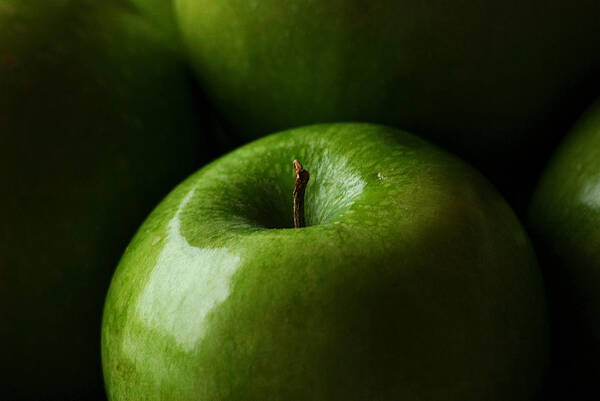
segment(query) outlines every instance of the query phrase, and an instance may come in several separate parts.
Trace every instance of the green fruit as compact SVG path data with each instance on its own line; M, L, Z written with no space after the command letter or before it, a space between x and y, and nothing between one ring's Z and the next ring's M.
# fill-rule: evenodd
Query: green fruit
M550 303L553 320L554 346L554 374L558 376L553 385L561 384L561 388L552 391L565 391L563 399L597 399L597 384L600 379L596 363L600 357L600 133L600 101L578 121L552 159L545 171L535 192L530 209L530 225L543 259L544 276L549 286ZM576 392L593 398L576 398Z
M540 379L545 353L545 304L540 275L529 241L512 211L482 177L457 159L408 134L381 126L362 124L314 125L264 138L236 150L195 173L171 193L146 220L127 249L114 276L105 305L102 334L102 360L110 400L461 400L530 400ZM293 161L297 157L311 174L306 193L306 228L292 229Z
M515 1L497 0L438 1L390 0L299 0L291 2L276 0L176 0L177 16L199 80L234 130L248 140L283 129L317 122L366 121L398 126L429 138L480 164L491 163L490 158L502 165L493 171L500 175L515 162L515 153L527 154L526 166L533 154L524 145L534 142L542 146L548 141L555 124L580 96L579 87L600 71L600 2L596 0ZM513 181L524 173L510 174Z
M143 219L174 184L198 167L204 152L197 105L176 39L174 22L168 32L165 24L157 25L133 4L126 0L101 1L85 0L0 0L0 168L2 179L0 206L0 400L68 400L104 398L100 354L100 327L103 302L114 267L128 242Z

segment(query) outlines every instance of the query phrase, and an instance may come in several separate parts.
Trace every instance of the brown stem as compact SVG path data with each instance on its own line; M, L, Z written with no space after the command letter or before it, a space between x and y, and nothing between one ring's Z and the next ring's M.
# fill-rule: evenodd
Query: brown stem
M305 190L310 177L310 175L297 160L293 160L293 164L296 174L296 180L293 195L293 203L294 225L295 228L301 228L306 226L304 210L304 200Z

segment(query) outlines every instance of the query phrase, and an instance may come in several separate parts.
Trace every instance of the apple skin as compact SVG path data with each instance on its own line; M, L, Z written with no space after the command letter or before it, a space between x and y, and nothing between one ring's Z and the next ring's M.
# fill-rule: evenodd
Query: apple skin
M114 275L105 304L102 331L102 360L109 400L418 400L530 400L538 385L545 361L547 328L541 276L529 240L510 208L482 176L458 159L412 135L383 126L364 124L335 124L304 127L263 138L218 159L182 182L148 217L128 247ZM293 161L296 157L312 175L306 190L306 228L292 229Z
M207 143L208 118L203 115L201 99L197 99L181 49L172 15L171 28L167 30L166 18L160 28L130 1L54 0L0 0L0 170L2 174L0 212L0 400L82 400L105 399L100 356L100 332L103 303L113 271L125 247L145 217L176 183L198 168L212 150Z
M305 0L290 2L275 0L175 0L178 21L201 85L216 104L234 132L249 140L284 129L320 122L361 121L388 124L424 136L494 173L493 179L513 182L530 169L531 159L564 131L556 128L581 112L592 80L597 90L600 67L600 1L582 0L575 3L564 0L535 0L517 1L495 0L436 1L392 0ZM517 160L520 166L507 173Z
M530 207L529 224L542 264L544 276L549 288L549 302L553 337L551 378L553 374L551 391L559 399L598 399L597 384L600 379L596 362L600 356L600 256L599 249L600 223L600 99L584 114L571 130L545 170L535 191Z

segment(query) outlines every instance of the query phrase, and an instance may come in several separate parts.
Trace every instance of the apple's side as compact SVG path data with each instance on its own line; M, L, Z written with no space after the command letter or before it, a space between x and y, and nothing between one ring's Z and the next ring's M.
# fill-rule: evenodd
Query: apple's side
M2 0L0 4L0 169L2 178L0 206L0 400L80 400L104 399L100 354L100 328L103 303L111 276L124 248L143 219L174 184L198 167L205 156L203 117L191 88L180 50L171 33L163 34L128 0L97 1L87 0Z
M552 385L549 390L563 398L596 399L598 395L596 389L600 375L597 368L597 361L600 356L600 220L600 102L597 102L575 125L544 172L531 204L529 224L541 258L544 275L549 287L549 302L553 336L552 375Z
M368 124L336 124L305 127L264 138L241 148L206 166L182 183L149 216L128 247L113 278L105 305L102 334L102 358L108 395L111 400L385 400L408 399L479 401L531 400L541 379L546 349L545 301L540 274L528 238L509 207L480 175L454 157L405 132ZM293 229L291 208L294 179L292 162L296 158L312 173L306 192L306 228Z
M404 0L303 0L290 3L277 0L175 0L178 20L199 80L235 132L248 140L281 130L317 122L366 121L393 125L436 141L481 167L498 183L509 189L535 178L537 161L544 161L559 137L600 88L600 3L596 0L527 0L523 1L501 0L432 1Z

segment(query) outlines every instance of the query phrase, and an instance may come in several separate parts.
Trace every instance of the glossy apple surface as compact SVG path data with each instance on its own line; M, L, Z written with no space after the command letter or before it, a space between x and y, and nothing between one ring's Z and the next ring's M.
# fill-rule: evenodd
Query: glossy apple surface
M100 329L103 303L114 268L136 229L160 199L178 182L197 168L206 151L201 138L207 135L182 59L173 20L169 31L165 24L158 25L130 1L54 0L0 0L0 169L1 173L0 224L0 400L91 400L104 397L100 356Z
M174 190L145 221L124 254L109 289L103 318L102 359L109 400L418 400L530 400L538 384L545 357L545 304L540 275L528 238L512 212L482 176L452 156L407 133L369 124L314 125L266 137L232 152L195 173ZM299 159L311 175L306 192L306 228L292 229L293 159Z
M550 303L554 338L553 373L556 377L552 392L563 391L562 399L598 399L597 384L600 378L596 363L600 355L600 138L600 102L596 102L575 125L547 167L536 190L530 209L530 225L541 257L544 275L549 286Z
M535 0L516 1L496 0L436 1L396 0L299 0L291 2L276 0L175 0L178 19L199 79L237 134L251 139L284 129L317 122L366 121L393 125L431 139L473 161L491 163L490 158L502 165L498 174L515 163L514 153L525 153L528 161L534 156L525 145L545 145L557 123L572 105L580 101L580 90L600 69L599 1ZM524 174L520 172L511 176L513 181Z

